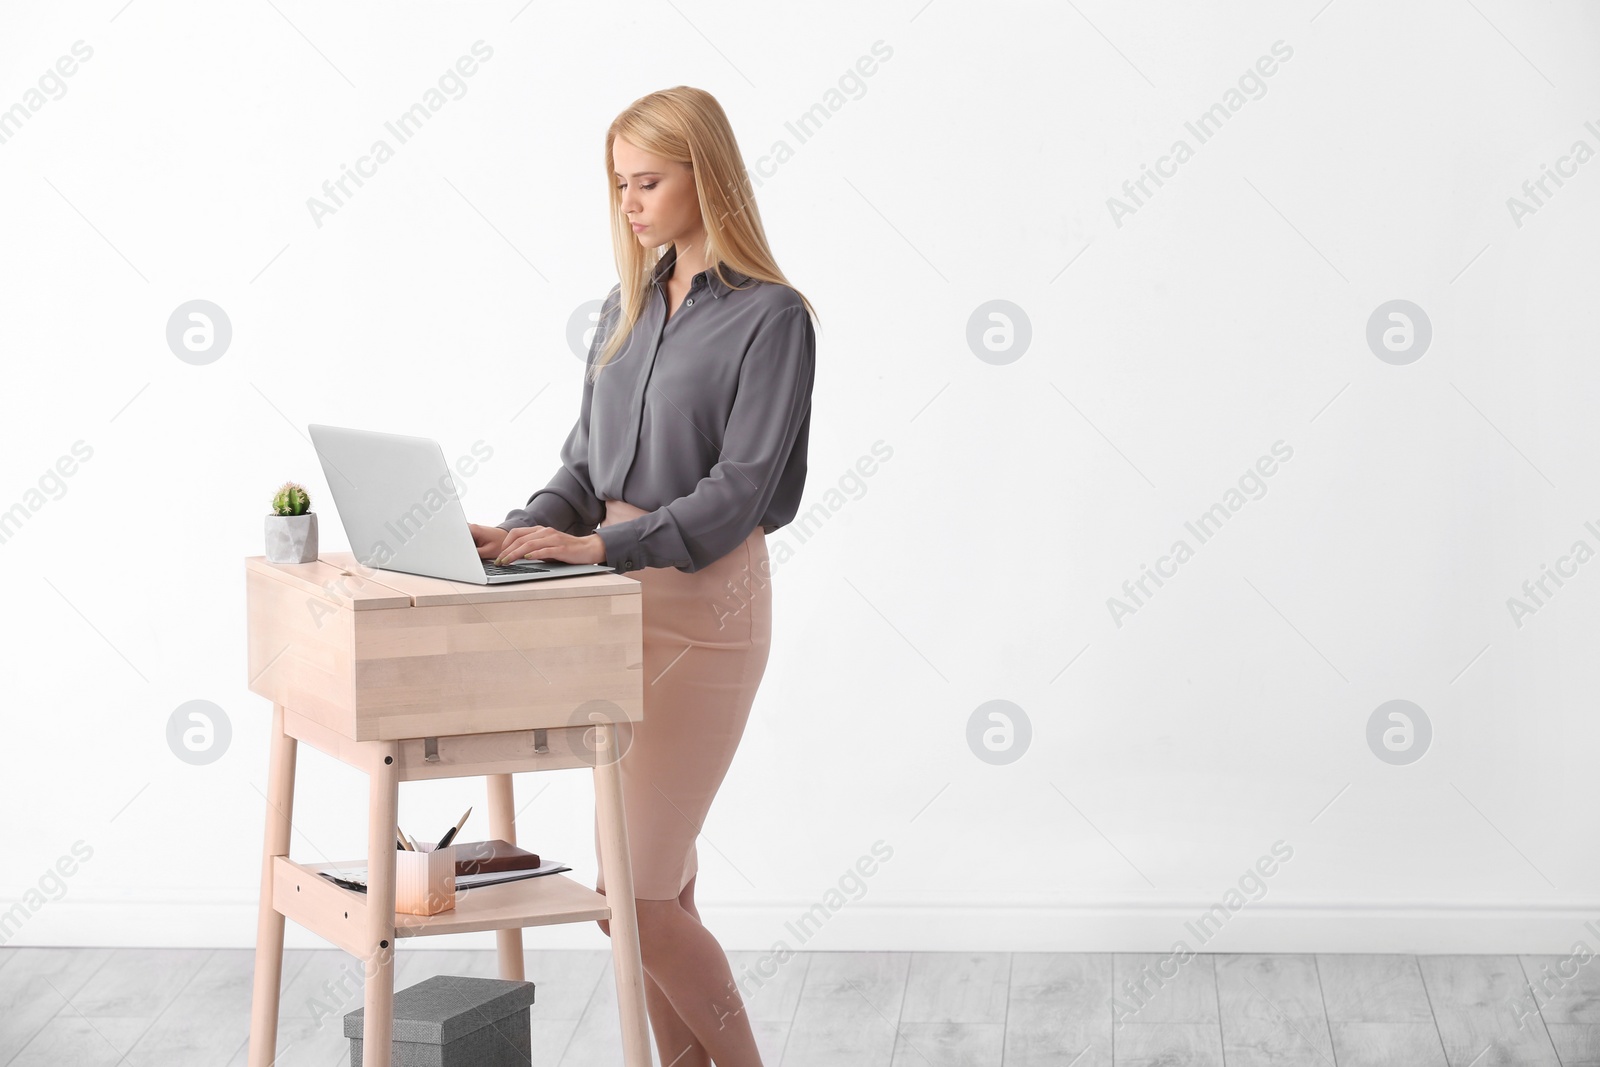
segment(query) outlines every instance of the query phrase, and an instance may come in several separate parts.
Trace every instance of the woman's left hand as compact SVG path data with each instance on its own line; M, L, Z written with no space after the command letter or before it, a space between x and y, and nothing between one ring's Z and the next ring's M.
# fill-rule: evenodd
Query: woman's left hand
M493 562L502 566L524 559L539 559L578 564L603 564L605 560L605 545L598 534L576 536L545 526L512 528Z

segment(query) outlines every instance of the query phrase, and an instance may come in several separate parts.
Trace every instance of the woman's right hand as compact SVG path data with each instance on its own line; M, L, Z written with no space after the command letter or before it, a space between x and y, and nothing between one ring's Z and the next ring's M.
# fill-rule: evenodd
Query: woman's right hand
M510 532L498 527L468 523L480 558L493 558L498 555Z

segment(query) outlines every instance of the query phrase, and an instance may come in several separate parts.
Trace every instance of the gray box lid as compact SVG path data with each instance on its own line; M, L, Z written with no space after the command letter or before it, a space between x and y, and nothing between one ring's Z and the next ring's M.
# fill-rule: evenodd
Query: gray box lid
M460 976L437 975L395 993L392 1040L443 1045L530 1006L534 1001L534 982ZM363 1038L364 1006L344 1015L344 1035L348 1038Z

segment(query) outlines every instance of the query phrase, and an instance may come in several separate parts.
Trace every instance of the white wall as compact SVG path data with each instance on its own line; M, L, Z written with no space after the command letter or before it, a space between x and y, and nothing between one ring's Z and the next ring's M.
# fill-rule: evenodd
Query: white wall
M777 532L775 648L748 733L700 840L702 910L729 948L989 948L1566 951L1600 909L1593 777L1600 562L1589 561L1518 625L1507 602L1579 543L1600 548L1593 353L1600 162L1588 161L1519 221L1507 201L1582 143L1600 150L1600 10L1582 0L1250 3L809 5L802 14L747 4L231 4L111 0L87 5L8 4L0 17L0 109L18 103L78 40L93 51L1 146L0 350L6 354L0 508L23 507L0 548L7 649L0 909L25 904L9 944L252 944L271 706L245 688L242 557L261 553L264 505L285 478L304 480L320 503L326 548L346 547L304 428L319 421L435 437L452 457L483 440L494 454L465 488L473 521L495 523L553 473L582 385L573 316L615 282L605 219L603 129L636 96L682 82L714 91L735 123L779 263L822 312L807 499L826 519L808 538ZM365 779L304 749L293 855L346 857L363 849ZM592 879L591 794L580 772L518 777L523 839ZM306 204L481 39L494 55L335 213L315 222ZM168 316L194 298L224 309L233 340L214 363L191 366L167 346ZM221 707L233 734L214 763L190 766L168 747L168 719L191 699ZM1381 360L1366 338L1373 313L1397 298L1423 310L1433 339L1410 363ZM401 823L427 832L484 795L472 780L404 787ZM1411 700L1432 727L1396 765L1368 740L1380 704ZM1205 544L1185 528L1276 448L1291 453ZM1194 555L1120 624L1107 604L1182 537ZM1277 46L1286 57L1204 144L1187 128ZM1021 709L1009 764L979 758L985 703ZM1194 153L1139 205L1122 188L1183 138ZM1208 942L1184 925L1243 882L1242 906ZM529 945L606 945L588 924L530 933ZM834 913L808 942L787 927L815 903ZM881 839L894 853L858 884L848 872ZM93 854L57 883L47 873L78 843ZM804 142L791 125L819 103L831 117ZM93 454L30 496L76 443ZM1003 353L972 342L995 324L1010 330Z

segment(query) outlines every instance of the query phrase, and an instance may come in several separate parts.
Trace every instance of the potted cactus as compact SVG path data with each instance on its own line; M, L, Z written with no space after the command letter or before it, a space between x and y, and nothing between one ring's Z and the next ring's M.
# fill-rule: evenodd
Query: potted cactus
M293 482L287 482L274 494L271 513L265 517L266 559L274 563L304 563L316 561L318 553L317 516L310 509L309 495L303 486Z

